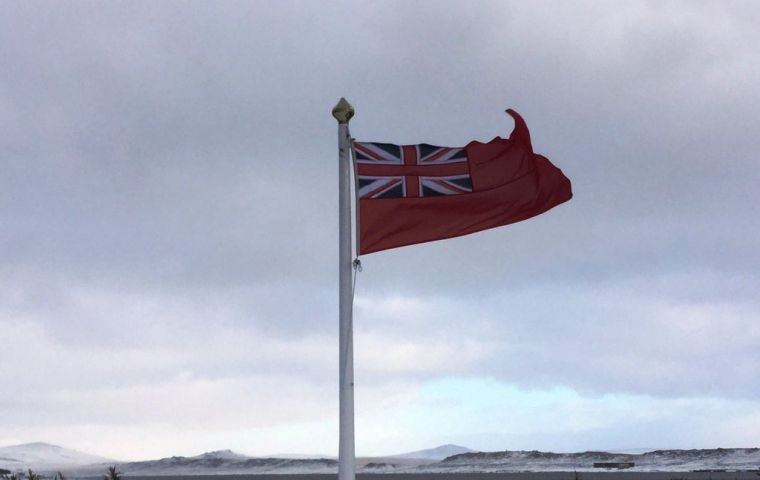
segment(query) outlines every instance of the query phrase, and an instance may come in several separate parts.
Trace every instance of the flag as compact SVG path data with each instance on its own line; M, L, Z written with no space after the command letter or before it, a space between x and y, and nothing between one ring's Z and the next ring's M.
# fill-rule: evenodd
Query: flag
M487 143L473 141L462 147L443 147L426 144L406 145L372 142L353 142L358 207L358 253L364 254L403 246L460 236L521 221L540 214L572 198L571 184L568 178L546 158L533 152L528 128L521 116L510 108L508 112L516 122L509 139L497 137Z

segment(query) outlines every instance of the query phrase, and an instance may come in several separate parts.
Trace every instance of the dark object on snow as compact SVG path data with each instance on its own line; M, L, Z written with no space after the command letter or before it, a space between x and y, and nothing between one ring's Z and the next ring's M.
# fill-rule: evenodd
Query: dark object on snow
M634 467L635 463L633 462L595 462L593 465L594 468L622 469L626 469Z

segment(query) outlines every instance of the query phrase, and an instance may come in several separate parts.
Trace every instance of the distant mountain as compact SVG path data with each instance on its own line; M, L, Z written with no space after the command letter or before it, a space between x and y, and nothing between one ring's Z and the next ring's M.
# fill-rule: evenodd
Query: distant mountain
M200 475L223 474L310 473L332 473L337 471L337 460L321 458L303 459L273 458L255 458L233 452L229 450L210 452L191 457L177 456L164 458L157 460L121 463L117 465L118 469L125 474L130 475Z
M29 468L40 470L45 470L76 467L95 464L113 463L114 460L69 449L45 443L38 442L0 448L0 468L14 471Z
M561 453L534 451L479 452L455 455L435 464L425 467L428 472L493 472L594 470L594 463L633 463L632 471L643 471L750 470L755 471L760 469L760 448L719 449L683 450L657 450L640 454L629 454L594 451L575 453Z
M264 455L262 457L270 458L291 459L307 459L322 458L337 459L337 456L332 455L315 453L311 454L303 453L277 453Z
M453 445L444 445L435 448L386 457L358 458L357 463L359 472L392 473L486 473L532 471L598 471L594 464L633 464L628 471L650 471L683 472L697 470L760 471L760 448L744 448L688 450L656 450L643 453L613 453L601 451L591 451L576 453L561 453L534 451L475 452L465 447ZM148 461L116 463L117 469L127 475L143 475L147 476L170 475L257 474L336 473L339 465L334 458L261 458L251 457L228 450L220 450L189 457L177 456ZM0 469L19 471L28 468L47 473L58 470L72 476L99 476L104 473L106 465L114 465L113 460L42 443L34 443L0 448Z
M446 444L433 448L406 453L394 455L387 458L401 458L416 459L437 460L441 460L454 455L474 452L476 451L466 447L450 444Z
M204 453L190 458L199 459L209 459L213 458L229 460L244 460L251 457L232 451L228 449L224 450L220 450L209 452Z

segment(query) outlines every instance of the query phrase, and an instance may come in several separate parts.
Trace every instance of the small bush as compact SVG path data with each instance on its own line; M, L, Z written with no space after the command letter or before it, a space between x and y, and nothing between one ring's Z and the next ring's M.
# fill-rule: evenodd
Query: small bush
M104 475L103 480L121 480L122 476L121 472L118 472L116 466L109 466L106 475Z

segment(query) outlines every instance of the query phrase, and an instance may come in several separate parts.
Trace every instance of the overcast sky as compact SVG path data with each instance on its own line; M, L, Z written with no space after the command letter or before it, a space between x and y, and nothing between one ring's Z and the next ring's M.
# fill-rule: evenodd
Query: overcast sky
M286 452L337 453L337 133L330 110L342 95L355 106L352 133L358 140L457 146L510 133L513 123L503 110L511 106L526 118L536 151L549 157L573 181L574 199L537 218L475 235L367 255L358 281L355 314L357 454L390 454L453 442L482 450L527 449L555 450L760 446L760 225L758 221L760 128L760 3L749 1L450 2L446 1L43 2L3 1L0 30L0 446L41 440L122 460L193 454L226 447L252 456Z

